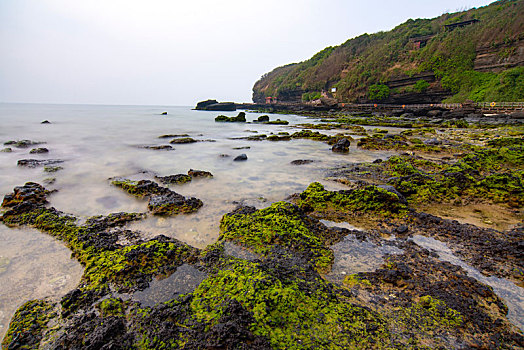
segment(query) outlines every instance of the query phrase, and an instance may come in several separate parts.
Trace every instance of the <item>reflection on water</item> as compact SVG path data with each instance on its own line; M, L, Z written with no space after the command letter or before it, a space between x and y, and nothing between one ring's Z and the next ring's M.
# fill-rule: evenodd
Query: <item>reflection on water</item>
M435 251L441 260L446 261L463 268L467 274L482 283L491 286L496 294L503 299L508 308L508 319L524 331L524 290L508 280L502 278L485 276L475 269L464 262L453 254L446 244L433 238L419 235L415 235L412 239L416 244L426 249Z
M360 272L372 272L379 268L384 262L383 257L387 254L400 254L404 251L386 243L380 246L368 241L362 241L357 239L353 234L349 234L340 242L335 244L330 247L334 253L334 262L330 273L325 277L329 280L335 282L342 282L346 276L352 274ZM347 223L338 223L325 220L321 220L325 225L333 227L340 227L352 230L358 229Z
M168 277L161 280L153 280L148 288L142 291L135 292L132 297L141 303L143 307L150 307L158 303L169 301L178 295L185 294L193 292L200 283L207 277L207 273L200 271L191 265L185 264L178 267L176 271Z
M0 339L2 339L8 327L11 317L19 306L29 300L47 297L54 297L59 298L70 290L74 289L80 280L83 270L82 266L75 260L70 258L71 252L59 242L51 237L32 229L11 229L0 223Z

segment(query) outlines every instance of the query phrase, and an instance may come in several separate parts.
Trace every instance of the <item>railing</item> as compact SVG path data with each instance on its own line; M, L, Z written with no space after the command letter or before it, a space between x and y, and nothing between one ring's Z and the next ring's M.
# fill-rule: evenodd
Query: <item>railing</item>
M479 108L483 110L491 110L495 111L504 110L524 110L524 102L480 102L476 103L463 105L459 103L448 103L426 104L412 104L408 105L388 104L363 104L343 103L339 103L338 106L343 108L350 109L354 108L357 109L419 109L434 108L455 109L469 106Z

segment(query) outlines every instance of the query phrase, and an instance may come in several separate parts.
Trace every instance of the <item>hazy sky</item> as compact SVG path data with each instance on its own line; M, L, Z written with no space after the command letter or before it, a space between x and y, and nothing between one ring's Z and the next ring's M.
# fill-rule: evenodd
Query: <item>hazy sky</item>
M260 76L278 66L307 59L326 46L339 44L360 34L388 30L410 18L432 18L446 12L487 5L491 0L367 0L304 0L300 1L282 0L191 0L0 0L0 102L193 105L199 100L214 98L223 101L251 101L252 86Z

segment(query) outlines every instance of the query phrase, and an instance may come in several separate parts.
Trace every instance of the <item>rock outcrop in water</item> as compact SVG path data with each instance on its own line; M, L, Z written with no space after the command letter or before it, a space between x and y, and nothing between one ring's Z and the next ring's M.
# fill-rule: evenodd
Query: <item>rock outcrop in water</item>
M155 182L148 180L132 181L125 179L117 179L112 181L112 184L123 189L130 194L140 198L149 197L148 210L155 215L174 215L182 213L189 213L197 211L203 204L201 200L193 197L185 197L165 187L161 187ZM182 177L176 175L172 177L163 177L162 180L167 181L171 181L175 179L179 179ZM187 175L182 175L186 180L191 178Z
M196 110L221 111L236 111L236 104L232 102L219 102L215 100L205 100L207 101L202 101L197 103Z

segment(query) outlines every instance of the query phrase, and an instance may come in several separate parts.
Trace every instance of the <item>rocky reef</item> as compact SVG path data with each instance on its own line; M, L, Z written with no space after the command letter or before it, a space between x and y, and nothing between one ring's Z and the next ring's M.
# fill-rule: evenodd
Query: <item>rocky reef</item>
M199 199L180 195L171 189L191 181L213 181L211 172L191 169L185 174L156 176L155 181L112 178L110 184L137 198L148 201L147 213L117 213L80 220L49 205L48 197L52 192L34 181L15 188L3 198L0 220L9 227L32 227L63 242L85 269L79 285L59 300L46 299L30 300L18 309L1 344L6 349L422 349L516 349L524 347L522 307L509 293L503 294L485 280L510 282L515 289L524 287L522 258L524 187L524 127L510 123L486 126L438 122L423 118L369 118L368 123L412 123L403 130L362 128L355 117L344 116L305 126L303 130L257 138L278 141L301 139L323 142L346 152L369 150L389 151L392 156L365 163L344 163L329 171L329 179L346 187L335 192L320 182L313 182L303 191L261 209L241 205L221 217L218 241L201 250L175 239L161 235L148 239L127 225L151 215L174 215L194 212L204 205ZM493 223L481 226L441 217L432 209L453 207L459 211L480 205L508 215L513 221L502 228ZM379 252L376 263L368 269L351 267L348 257L364 245ZM422 239L438 241L459 264L443 259L439 251L420 244ZM326 134L313 130L341 129L342 133ZM181 139L188 135L166 134L164 138ZM292 164L308 164L313 160L297 159Z

